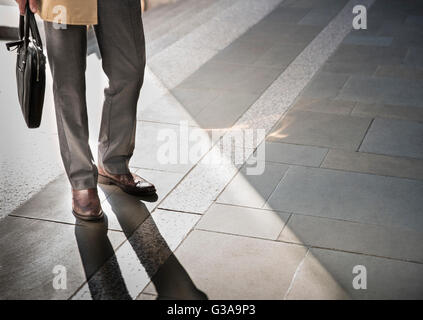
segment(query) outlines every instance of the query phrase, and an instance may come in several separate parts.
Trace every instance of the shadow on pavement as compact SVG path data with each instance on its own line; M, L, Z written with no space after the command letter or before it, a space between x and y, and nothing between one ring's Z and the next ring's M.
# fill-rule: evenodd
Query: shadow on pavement
M125 235L131 248L154 285L158 295L156 299L166 299L171 297L162 295L162 292L172 293L172 299L207 299L206 294L197 289L187 272L174 255L159 231L149 211L139 197L134 197L119 190L112 193L107 200L110 204ZM108 227L108 219L106 215L103 221L95 223L79 222L75 227L75 234L89 289L92 299L97 300L130 300L132 297L125 283L130 283L132 279L124 279L118 260L107 235ZM151 202L157 201L157 196L142 199ZM166 266L157 274L158 269L166 262ZM108 186L100 186L103 191L107 191Z

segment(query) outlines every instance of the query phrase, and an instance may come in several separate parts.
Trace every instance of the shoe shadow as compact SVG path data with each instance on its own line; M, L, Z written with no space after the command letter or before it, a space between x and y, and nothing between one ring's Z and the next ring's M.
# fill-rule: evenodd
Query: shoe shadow
M157 293L157 299L207 299L207 295L197 288L187 272L172 252L162 235L144 203L141 199L152 202L157 201L157 196L139 197L128 195L115 187L102 185L100 188L106 193L113 192L106 200L110 206L112 212L105 211L105 219L98 222L90 222L78 221L75 227L75 234L91 297L95 300L127 300L135 298L140 289L127 289L134 283L139 283L140 279L132 278L125 278L122 274L121 268L144 268L147 277L152 281ZM120 249L123 255L118 259L126 265L120 266L108 236L109 220L106 215L110 215L114 214L126 238ZM135 266L126 257L134 254L142 266ZM137 271L133 277L141 277Z

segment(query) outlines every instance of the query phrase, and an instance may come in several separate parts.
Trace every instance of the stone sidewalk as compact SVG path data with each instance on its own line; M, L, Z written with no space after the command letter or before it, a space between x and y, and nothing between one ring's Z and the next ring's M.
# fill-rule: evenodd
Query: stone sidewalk
M124 194L114 187L100 187L102 204L108 218L102 223L89 224L76 221L70 213L70 190L65 177L61 175L0 221L0 298L73 299L203 299L362 299L423 298L423 214L423 141L422 84L423 72L422 5L417 1L382 0L368 1L368 30L347 32L351 27L351 6L360 2L341 0L300 0L264 1L269 14L242 1L199 1L197 10L163 9L145 26L153 28L148 43L151 58L140 106L136 153L131 163L136 172L155 182L159 190L158 197L138 198ZM180 135L181 120L211 144L210 129L218 129L221 137L238 127L266 129L266 139L255 149L243 150L251 162L215 167L194 163L161 164L156 160L160 145L156 137L165 129ZM176 17L168 25L181 23L195 27L194 31L168 34L154 27L165 16ZM53 269L57 264L67 268L67 290L56 290L52 288ZM367 290L355 290L353 268L360 265L367 269ZM265 148L265 172L260 175L247 175L247 169ZM99 65L91 55L92 87L99 92L105 80L98 81ZM201 58L180 55L167 74L165 68L180 51L181 46L192 46L194 55L203 54ZM235 26L233 16L258 19L256 24L246 27L242 19ZM213 40L205 47L196 42L208 33ZM207 159L214 148L201 154ZM221 29L211 29L218 21Z

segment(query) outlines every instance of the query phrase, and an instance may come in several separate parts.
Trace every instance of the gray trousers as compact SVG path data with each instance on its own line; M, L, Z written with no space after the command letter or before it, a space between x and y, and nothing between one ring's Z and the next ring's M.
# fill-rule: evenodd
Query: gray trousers
M135 141L137 103L144 76L145 58L145 46L140 4L140 0L98 0L98 24L94 27L102 58L102 67L109 80L109 86L104 91L104 102L100 129L98 163L108 172L118 174L129 173L128 164L134 149ZM53 23L45 22L47 53L53 79L53 89L60 149L65 169L73 189L95 188L97 184L97 171L88 142L88 126L85 79L87 42L87 26L67 25L67 29L54 28Z

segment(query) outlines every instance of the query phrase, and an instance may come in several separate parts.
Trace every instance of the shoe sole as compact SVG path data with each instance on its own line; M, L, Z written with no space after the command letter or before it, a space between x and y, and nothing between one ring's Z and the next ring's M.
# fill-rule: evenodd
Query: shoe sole
M129 190L125 188L125 186L108 177L107 177L100 174L98 176L98 182L99 184L110 185L115 185L125 192L132 195L139 196L152 195L156 194L156 189L149 191L138 191L134 192Z

